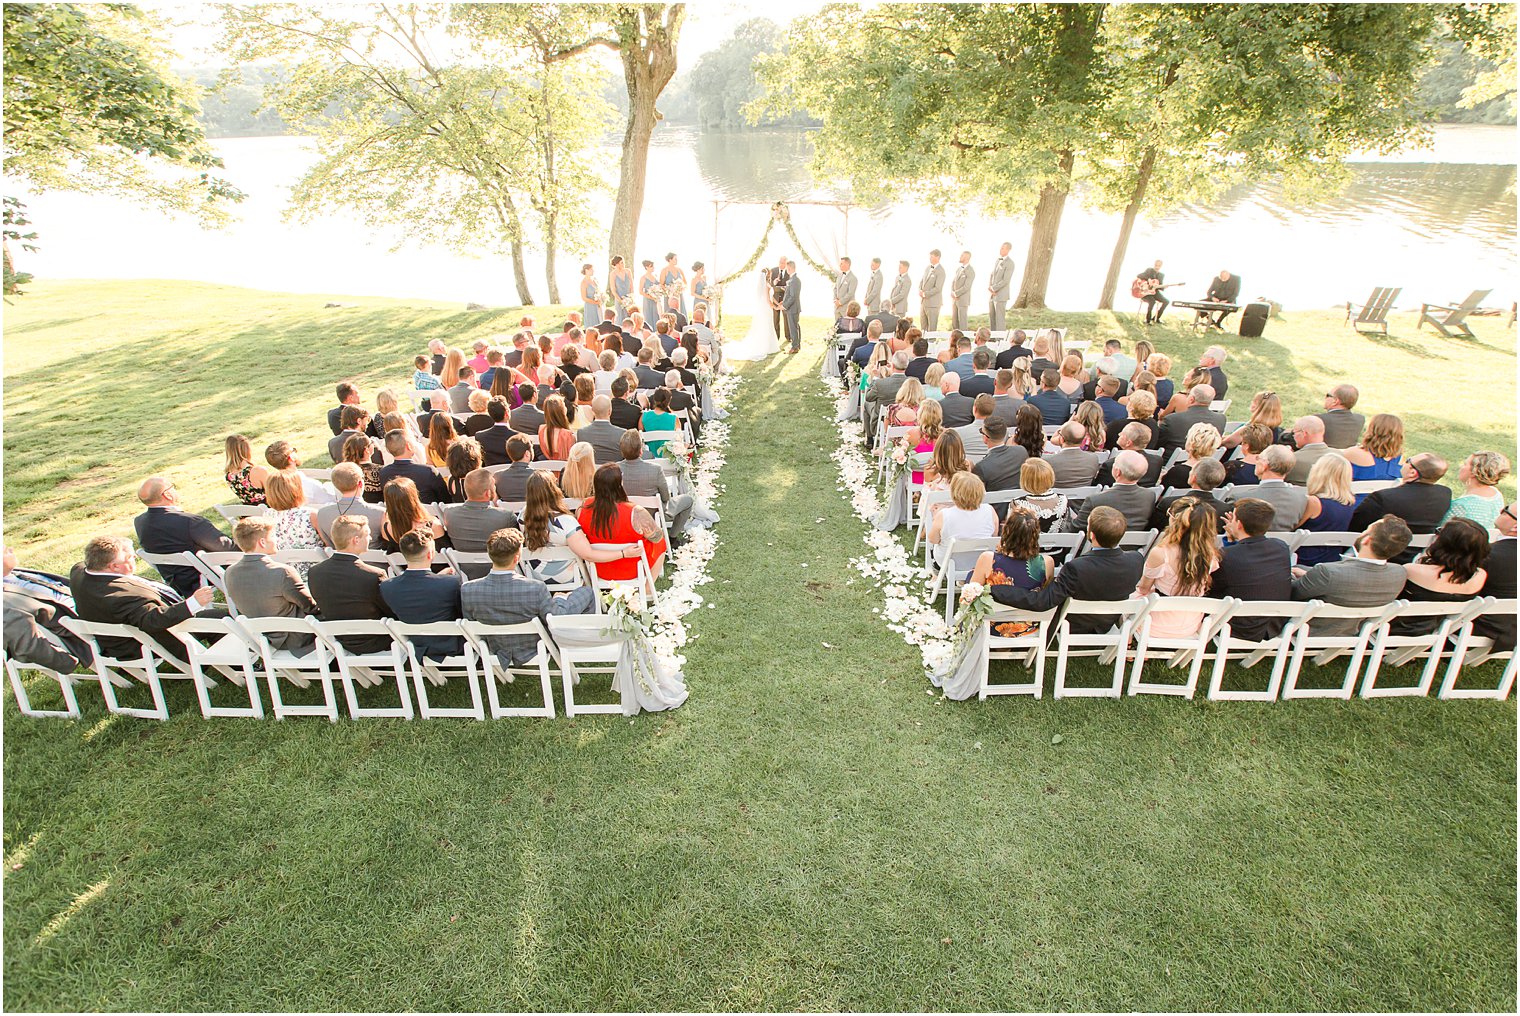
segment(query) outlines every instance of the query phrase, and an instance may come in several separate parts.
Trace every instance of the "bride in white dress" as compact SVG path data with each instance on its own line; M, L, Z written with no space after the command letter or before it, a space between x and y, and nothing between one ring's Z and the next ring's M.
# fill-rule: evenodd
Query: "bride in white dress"
M772 288L763 271L759 271L757 276L755 309L750 330L742 341L724 349L725 359L740 361L758 361L763 360L779 352L779 341L775 330L771 308Z

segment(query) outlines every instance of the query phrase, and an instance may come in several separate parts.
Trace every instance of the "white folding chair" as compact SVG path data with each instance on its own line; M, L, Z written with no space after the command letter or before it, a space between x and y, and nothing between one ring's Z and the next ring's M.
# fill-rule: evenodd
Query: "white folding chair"
M157 570L160 577L165 584L172 585L164 571L163 566L194 569L199 572L193 553L189 551L168 554L152 553L139 550L136 555L142 561L153 566Z
M1311 548L1330 547L1341 548L1343 557L1346 550L1351 548L1360 537L1361 533L1339 532L1313 532L1300 530L1295 532L1302 534L1292 548L1295 555L1303 550Z
M556 654L562 671L562 689L568 718L584 714L622 714L621 702L603 703L576 703L574 690L585 674L606 674L614 684L617 664L621 651L622 638L618 633L608 632L604 641L583 645L567 645L556 643ZM551 615L549 619L549 633L551 637L568 629L574 629L577 634L576 642L585 642L606 630L607 621L603 617L587 615Z
M591 583L591 568L569 546L546 546L530 553L539 564L536 569L528 563L526 552L519 557L519 570L526 576L543 582L548 586L551 593L569 591Z
M277 721L292 716L323 716L333 723L340 717L333 686L342 680L331 660L325 643L317 637L308 618L259 618L242 616L232 619L233 629L257 647L263 666L270 699L270 710ZM323 701L320 705L289 704L285 702L280 689L281 678L302 689L309 688L314 680L322 687ZM298 654L291 650L274 648L269 636L310 634L314 641L310 652Z
M270 560L282 564L293 566L304 564L309 566L327 560L331 552L325 548L302 548L300 549L280 549L270 556Z
M944 559L939 562L931 583L931 599L937 598L943 592L946 597L945 613L947 622L953 619L958 591L963 584L962 571L950 566L952 561L999 548L998 537L978 538L961 538L953 539Z
M1037 699L1043 696L1045 670L1052 625L1059 608L1054 607L1040 613L999 606L983 622L988 625L988 661L999 660L1015 660L1032 669L1032 677L1029 681L993 683L990 678L990 667L983 669L978 694L979 702L991 696L1028 694ZM1003 636L996 633L995 624L1026 620L1037 625L1033 631L1020 636Z
M912 553L917 554L923 544L925 566L930 563L927 535L934 505L948 505L953 501L949 490L925 491L918 500L917 522Z
M566 460L545 460L532 462L532 468L536 471L546 471L557 474L562 473L567 464Z
M309 618L313 630L338 669L351 718L392 718L413 719L415 715L408 687L406 660L403 647L383 620L321 621ZM356 684L372 688L392 681L398 692L398 706L363 706L358 699ZM389 646L384 650L361 654L346 650L340 640L344 637L383 636Z
M398 644L404 648L411 673L418 713L424 719L451 718L486 719L481 694L481 674L483 669L474 644L464 633L461 622L451 621L416 624L387 620L385 624ZM444 688L451 679L464 679L470 693L471 705L467 707L450 707L434 706L427 695L429 686ZM419 636L459 638L462 652L439 659L419 655L413 638Z
M1504 652L1495 652L1492 638L1474 633L1475 618L1469 620L1460 630L1438 695L1439 699L1490 699L1505 700L1514 686L1516 675L1516 653L1512 650ZM1483 688L1455 688L1456 682L1463 667L1474 666L1499 660L1508 660L1497 687ZM1514 599L1500 600L1488 596L1479 615L1509 614L1514 617L1518 602Z
M62 674L42 665L18 660L0 650L0 657L10 681L20 712L24 715L43 718L76 718L81 714L74 690L76 675ZM65 705L63 710L52 710L40 709L33 706L21 675L23 671L33 672L57 683Z
M1214 652L1215 660L1206 697L1213 701L1277 701L1293 640L1300 628L1306 625L1320 605L1320 601L1241 601L1229 619L1216 629ZM1256 691L1227 689L1224 685L1226 665L1233 658L1245 669L1250 669L1269 656L1274 659L1266 691ZM1281 618L1282 625L1277 637L1255 641L1235 637L1230 620L1242 618Z
M491 565L489 555L484 552L473 552L459 551L452 548L444 548L441 552L451 568L465 580L481 578L490 571Z
M1120 698L1122 691L1127 661L1136 625L1155 598L1154 594L1147 598L1133 598L1112 601L1068 600L1062 609L1057 624L1057 650L1056 673L1053 697L1103 697ZM1100 687L1070 687L1065 683L1068 660L1080 657L1096 657L1101 665L1113 665L1111 685ZM1071 630L1072 618L1077 615L1114 615L1116 624L1106 631L1092 634L1076 633Z
M1442 658L1456 632L1482 612L1485 601L1480 597L1464 602L1417 602L1399 601L1400 609L1375 630L1359 693L1362 698L1406 696L1426 697ZM1423 658L1425 662L1417 683L1411 686L1378 686L1377 682L1384 665L1400 668ZM1417 635L1398 635L1391 630L1395 622L1414 618L1432 619L1436 624L1435 631Z
M1227 413L1229 408L1232 403L1231 399L1215 399L1210 404L1210 411L1222 414Z
M605 579L600 576L595 565L591 565L588 569L591 584L599 605L601 593L620 586L637 587L642 597L642 602L651 606L654 601L654 579L647 560L642 551L642 544L634 543L623 544L592 542L591 547L600 550L625 550L629 548L638 548L640 552L637 557L627 559L637 561L637 576L632 579Z
M358 559L363 562L386 572L389 577L400 573L393 563L391 555L382 550L371 549L362 553Z
M1398 485L1400 481L1396 479L1383 479L1381 480L1368 480L1352 481L1350 485L1350 492L1354 495L1362 495L1369 494Z
M1114 548L1126 551L1137 551L1143 556L1148 553L1152 545L1160 536L1159 531L1151 530L1139 530L1137 531L1126 531ZM1082 556L1093 552L1101 548L1097 544L1090 542L1084 542L1074 556Z
M235 524L240 518L261 516L272 513L263 505L252 506L240 504L219 504L214 506L215 510L222 515L227 522Z
M92 622L73 617L61 618L62 625L88 643L94 657L94 667L108 710L113 713L145 719L167 720L169 716L161 682L162 679L191 679L191 674L187 667L157 639L140 629L127 625ZM143 683L149 688L153 704L151 708L129 707L121 704L115 692ZM108 655L102 651L99 641L102 637L129 640L137 645L138 657Z
M220 551L214 552L200 551L198 552L187 552L190 556L190 562L200 570L207 583L222 594L230 613L236 616L239 612L225 585L225 570L243 557L242 553L235 551Z
M257 678L258 651L256 646L242 637L228 618L192 616L169 630L186 648L187 659L203 718L261 718L265 716ZM212 703L209 690L217 684L211 673L218 674L244 690L248 702L246 706L220 706ZM205 636L210 642L203 642L199 636Z
M1339 635L1315 634L1312 623L1298 627L1293 643L1293 647L1281 691L1281 699L1304 698L1331 698L1350 699L1367 654L1371 638L1384 621L1399 609L1396 602L1382 607L1348 607L1324 603L1317 608L1313 621L1338 620L1358 622L1358 630L1355 634ZM1350 658L1342 684L1331 688L1298 688L1298 682L1304 658L1309 649L1317 651L1312 663L1321 667L1347 654Z
M1294 530L1292 531L1268 531L1264 536L1269 539L1274 539L1285 544L1291 553L1295 552L1304 537L1310 534L1304 530Z
M1193 698L1204 662L1211 655L1209 647L1219 629L1226 623L1240 601L1232 597L1219 599L1206 597L1166 596L1158 598L1139 620L1136 635L1136 646L1128 686L1128 695L1147 694L1172 695ZM1168 668L1188 666L1187 678L1184 684L1143 680L1143 669L1149 656L1159 650L1165 655ZM1202 614L1198 628L1192 634L1184 636L1159 636L1152 633L1157 619L1173 613L1196 613Z
M562 650L557 650L540 621L535 618L525 622L507 625L496 625L468 620L459 623L477 658L481 661L481 671L492 718L517 717L538 717L553 718L556 714L553 700L550 663L561 666ZM495 636L532 636L538 640L534 655L527 662L507 667L491 649L487 639ZM517 675L537 676L541 697L539 704L526 706L505 706L501 704L498 684L514 684ZM575 715L570 710L571 696L566 688L567 715Z

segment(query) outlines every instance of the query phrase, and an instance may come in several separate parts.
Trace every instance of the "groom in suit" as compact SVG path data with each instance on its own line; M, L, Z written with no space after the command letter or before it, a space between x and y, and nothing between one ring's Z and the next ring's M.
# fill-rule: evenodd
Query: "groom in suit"
M786 334L791 346L788 352L794 354L800 351L800 279L797 273L796 262L788 260L785 266L788 274L781 305L786 325Z
M879 314L882 308L882 296L883 276L881 270L881 259L879 257L871 259L871 270L868 277L863 301L865 313L869 316Z
M788 260L783 257L775 268L765 269L765 276L772 289L773 327L779 338L782 332L782 323L783 317L780 304L782 299L787 281L790 276L787 270Z

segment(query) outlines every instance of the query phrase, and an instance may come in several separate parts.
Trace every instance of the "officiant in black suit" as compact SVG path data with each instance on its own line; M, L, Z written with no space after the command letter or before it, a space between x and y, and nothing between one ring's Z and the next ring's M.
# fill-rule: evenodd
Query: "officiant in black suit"
M788 271L786 258L783 257L777 266L765 270L765 277L772 289L773 327L778 337L782 336L783 326L783 314L780 306L784 297L786 285L794 273Z

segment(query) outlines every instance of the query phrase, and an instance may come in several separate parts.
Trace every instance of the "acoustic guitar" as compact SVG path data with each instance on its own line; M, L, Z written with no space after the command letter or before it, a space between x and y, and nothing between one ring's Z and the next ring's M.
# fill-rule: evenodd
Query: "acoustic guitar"
M1133 297L1139 299L1165 289L1187 284L1184 282L1176 282L1162 285L1158 280L1148 279L1143 279L1137 276L1132 282L1131 291Z

